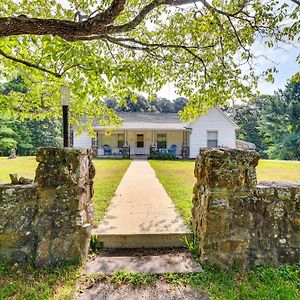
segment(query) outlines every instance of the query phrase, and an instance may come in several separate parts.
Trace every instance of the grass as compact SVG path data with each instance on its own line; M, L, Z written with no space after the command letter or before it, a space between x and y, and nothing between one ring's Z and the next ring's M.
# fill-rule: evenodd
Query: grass
M160 161L150 160L149 162L155 171L158 178L172 199L187 224L190 223L192 203L192 191L196 180L194 176L194 169L195 161ZM261 160L257 168L257 175L258 181L287 181L300 182L300 162L280 161L275 161Z
M94 189L95 193L93 198L93 202L95 211L95 223L98 224L103 217L106 211L111 199L115 192L115 191L121 180L131 161L129 160L97 159L93 160L96 170L96 175L94 181Z
M257 171L257 175L258 181L281 181L300 182L300 162L286 161L259 160L260 161L256 169Z
M94 181L94 190L95 192L93 200L95 212L95 224L98 224L105 213L112 197L119 183L130 163L130 160L99 159L95 159L93 160L96 170L96 175ZM21 176L29 178L34 178L35 171L37 164L35 157L17 157L17 159L8 160L6 157L0 157L0 163L1 167L0 172L0 183L10 183L9 174L11 173L15 173Z
M175 285L191 285L201 292L205 292L211 299L230 300L239 299L258 300L267 300L271 299L286 300L295 300L300 298L300 264L292 266L286 264L276 268L268 266L254 268L248 272L242 272L238 270L228 271L223 271L217 268L203 265L203 272L190 274L167 274L161 275L133 273L129 273L124 270L110 276L96 275L100 278L96 278L94 275L90 278L94 282L105 281L114 284L130 284L138 288L143 289L143 285L153 285L154 289L156 284L160 282ZM83 278L88 281L89 278Z
M192 192L195 181L193 174L194 162L190 161L167 161L149 160L149 162L155 171L158 178L174 202L186 223L189 224L191 216L192 200Z
M37 168L37 163L35 159L35 156L25 156L21 157L17 157L17 159L10 159L10 160L6 157L0 157L0 183L9 183L10 181L9 174L11 174L15 173L19 175L19 177L34 178L35 172L36 166Z
M258 299L263 300L276 299L295 300L300 298L300 264L292 266L286 264L276 268L268 266L254 268L248 272L241 272L237 270L227 272L211 267L204 267L204 272L186 275L176 274L171 274L164 276L169 282L175 284L189 284L198 288L199 290L204 291L213 299L243 299L254 300Z
M146 284L154 284L159 280L175 285L181 284L194 286L205 292L213 299L288 299L292 300L300 298L300 264L293 266L285 265L277 268L269 267L255 268L247 273L235 271L225 272L214 268L204 267L204 272L186 275L179 274L155 275L130 274L123 271L109 277L109 282L116 284L128 283L139 286ZM81 276L82 267L68 266L59 269L35 270L30 264L23 266L16 264L11 265L0 263L0 300L9 299L71 299L74 292L74 285ZM158 177L182 214L187 224L190 219L192 188L195 182L193 174L194 162L190 161L149 161ZM95 192L94 199L97 222L101 219L123 175L130 163L130 160L94 160L97 173L94 184ZM259 180L269 180L300 181L300 164L288 162L261 161L257 169ZM0 182L9 182L8 173L17 173L21 176L33 178L36 166L35 157L19 157L13 161L6 158L0 158Z
M75 283L81 274L81 267L67 266L62 268L43 270L37 270L29 264L25 266L14 264L15 265L0 263L0 300L9 299L59 299L63 300L72 298ZM94 188L95 192L93 200L95 211L95 223L99 222L103 216L116 189L119 183L130 163L130 160L101 160L95 159L94 163L96 170L96 175L94 181ZM37 164L34 157L21 157L11 160L1 157L0 160L0 183L6 183L10 182L8 174L13 173L29 178L34 178L35 171Z
M71 266L67 266L60 268L46 269L44 270L36 269L30 264L24 265L0 263L0 300L9 299L26 299L35 300L46 299L67 300L72 298L74 291L74 286L81 274L81 267Z

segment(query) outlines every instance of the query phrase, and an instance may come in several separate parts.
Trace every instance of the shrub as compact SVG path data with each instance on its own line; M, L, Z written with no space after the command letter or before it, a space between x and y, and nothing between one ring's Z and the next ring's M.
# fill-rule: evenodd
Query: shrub
M158 160L177 160L178 158L175 154L165 153L163 154L157 153L153 154L151 154L149 158L149 159Z

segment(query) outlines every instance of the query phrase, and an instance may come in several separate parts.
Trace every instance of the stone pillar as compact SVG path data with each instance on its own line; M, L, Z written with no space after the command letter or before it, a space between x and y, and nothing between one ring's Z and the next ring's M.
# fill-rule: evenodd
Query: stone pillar
M91 160L90 152L87 153L81 150L72 148L39 148L36 158L39 163L36 172L35 180L39 196L38 210L35 224L37 235L36 264L38 266L56 265L67 262L76 263L85 259L88 252L93 219L93 210L91 199L93 192L93 179L95 174L95 170Z
M259 156L255 151L248 151L229 149L201 149L195 165L195 175L197 182L194 187L193 210L192 224L194 233L199 241L199 249L201 261L219 265L223 267L232 266L246 266L247 253L250 240L249 227L253 226L252 215L249 209L247 208L249 196L253 195L256 185L256 175L255 168L258 164Z

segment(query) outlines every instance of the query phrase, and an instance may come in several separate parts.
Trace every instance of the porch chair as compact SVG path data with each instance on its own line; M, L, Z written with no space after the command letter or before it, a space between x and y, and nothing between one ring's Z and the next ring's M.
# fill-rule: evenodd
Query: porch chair
M110 146L106 144L104 146L103 144L104 155L112 155L112 150Z
M168 149L168 153L171 154L177 155L176 154L177 147L176 144L172 144L170 148Z

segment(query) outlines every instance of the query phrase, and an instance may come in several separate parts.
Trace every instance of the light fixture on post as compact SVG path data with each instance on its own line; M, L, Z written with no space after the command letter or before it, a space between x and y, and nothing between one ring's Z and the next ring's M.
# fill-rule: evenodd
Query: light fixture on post
M64 147L69 147L69 127L68 114L69 108L70 94L70 90L68 87L64 86L63 85L60 89L60 105L62 106L63 116L63 143Z

